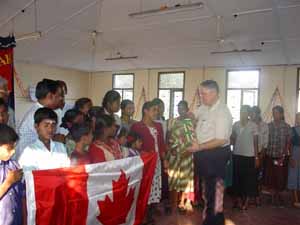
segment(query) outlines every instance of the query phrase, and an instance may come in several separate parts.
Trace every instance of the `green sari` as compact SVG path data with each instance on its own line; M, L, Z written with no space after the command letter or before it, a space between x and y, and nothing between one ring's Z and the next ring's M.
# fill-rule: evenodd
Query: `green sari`
M168 141L170 149L167 154L167 158L169 163L169 187L170 191L182 192L187 193L194 193L194 168L193 155L186 152L187 147L191 145L193 141L196 137L194 129L193 121L189 118L183 119L176 118L169 121L168 137Z

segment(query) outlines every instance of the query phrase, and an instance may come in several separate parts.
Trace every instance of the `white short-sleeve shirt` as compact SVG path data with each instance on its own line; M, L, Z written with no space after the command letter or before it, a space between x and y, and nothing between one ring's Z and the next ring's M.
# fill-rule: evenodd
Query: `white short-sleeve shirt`
M19 139L16 150L16 155L15 157L17 161L26 147L33 142L38 139L38 136L36 130L34 126L34 115L37 109L44 107L44 106L37 102L38 103L34 103L34 104L24 116L18 128L17 127L17 132L19 136Z
M256 136L258 136L258 128L256 124L254 122L250 121L245 125L247 126L242 126L241 122L239 121L233 125L233 133L235 137L234 151L232 152L236 155L244 156L249 157L255 157L254 138Z
M38 102L36 102L29 110L24 116L18 128L17 127L17 132L19 136L19 139L16 150L15 159L18 160L20 156L26 147L34 142L38 139L38 137L34 124L34 115L36 111L40 108L41 108L45 107ZM53 110L57 113L57 110ZM59 120L59 116L58 115L58 120Z
M196 131L197 137L199 144L205 143L214 139L218 139L227 140L227 143L223 146L230 145L230 138L232 130L232 117L230 112L227 106L218 100L213 106L209 106L203 105L200 106L195 114L197 120Z
M32 170L55 169L53 168L69 167L70 165L70 160L68 157L67 152L65 146L61 143L53 141L50 142L50 148L51 150L49 151L44 144L38 138L36 141L25 148L19 159L19 163L21 167L22 167L24 171Z

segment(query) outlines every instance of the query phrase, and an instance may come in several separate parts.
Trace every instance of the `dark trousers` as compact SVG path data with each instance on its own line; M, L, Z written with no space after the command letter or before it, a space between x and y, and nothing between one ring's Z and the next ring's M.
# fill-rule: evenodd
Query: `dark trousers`
M198 173L200 178L202 182L202 196L205 202L205 208L203 212L203 225L224 225L225 221L223 211L224 185L224 181L227 161L230 159L230 150L229 146L225 146L227 147L222 147L211 150L197 152L195 155L196 165L198 169Z
M169 203L169 190L168 175L165 170L163 166L163 160L161 164L162 166L161 174L162 178L162 200L165 204L166 205L170 204Z
M224 182L222 178L209 177L207 178L203 178L202 185L203 192L202 193L203 198L205 202L205 207L203 213L203 221L202 225L224 225L225 221L223 212L223 208L224 186Z

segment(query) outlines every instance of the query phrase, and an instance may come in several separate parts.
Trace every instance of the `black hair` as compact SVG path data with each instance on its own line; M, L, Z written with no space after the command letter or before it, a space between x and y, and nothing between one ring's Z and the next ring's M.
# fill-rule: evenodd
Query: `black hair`
M88 135L92 130L92 127L90 122L83 122L85 123L74 124L70 130L70 133L72 137L75 142L79 142L82 136Z
M118 131L117 130L117 134L116 137L119 138L123 137L128 135L129 132L127 131L129 130L124 127L120 127Z
M88 115L90 119L100 117L100 116L105 114L104 112L104 108L99 106L94 106L88 111Z
M278 105L272 108L272 112L277 111L282 114L282 118L281 118L284 122L285 118L284 113L284 108L281 106Z
M188 102L184 100L182 100L178 103L178 107L180 105L184 105L182 106L186 107L186 109L190 108L188 106Z
M124 110L127 106L128 105L133 104L134 106L134 102L130 100L126 99L121 102L121 107L120 105L121 110Z
M116 101L121 99L121 97L119 93L120 92L118 92L114 90L111 90L107 92L106 93L104 97L102 103L102 105L105 109L106 107L107 109L108 103L112 103Z
M115 123L115 118L109 115L103 115L101 116L96 118L94 134L94 137L97 138L101 137L103 134L103 132L104 128L108 128L114 125Z
M35 112L34 116L34 120L35 124L38 124L42 122L43 120L48 119L55 121L57 124L58 119L57 115L52 109L45 107L44 108L40 108Z
M73 122L76 118L77 116L82 115L84 114L80 111L76 109L71 109L67 111L66 112L63 117L62 119L62 123L61 123L60 127L62 127L69 130L67 122L68 123L73 123Z
M58 82L60 87L63 89L65 89L66 93L64 94L67 94L68 90L67 86L65 81L61 80L57 80L57 82Z
M144 116L144 111L147 110L148 110L152 107L157 105L152 101L148 101L144 103L142 109L142 116Z
M257 115L261 115L261 109L257 106L253 106L251 109L251 111L257 114Z
M240 109L240 112L245 112L246 110L247 113L251 113L251 107L248 105L242 105Z
M91 103L92 103L92 100L89 98L84 97L86 98L81 98L77 100L76 100L74 108L78 110L82 109L86 104Z
M1 106L5 108L6 111L8 111L8 106L4 99L2 98L0 98L0 108Z
M277 111L282 114L284 114L284 108L282 106L276 105L278 106L273 107L272 111Z
M43 79L42 81L38 82L38 84L36 86L36 91L35 93L36 97L38 100L46 98L46 96L50 93L55 94L60 87L59 82L54 80L48 79Z
M251 112L256 114L258 118L259 121L262 121L261 113L261 109L257 106L253 106L251 109Z
M126 146L130 148L132 148L132 145L138 140L142 140L142 138L138 133L131 131L130 131L127 137L127 141Z
M154 98L152 101L154 105L164 105L164 102L159 98Z
M219 86L217 82L213 80L206 80L204 81L200 84L201 86L206 88L215 90L218 94L219 92Z
M5 124L0 124L0 145L10 144L15 143L19 140L19 138L17 134L14 129L9 126Z

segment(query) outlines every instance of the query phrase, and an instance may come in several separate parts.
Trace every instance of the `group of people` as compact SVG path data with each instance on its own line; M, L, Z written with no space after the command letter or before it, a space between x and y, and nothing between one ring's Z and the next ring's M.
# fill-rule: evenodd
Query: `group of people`
M242 210L246 210L250 199L255 199L259 206L262 187L268 187L276 204L282 203L280 194L286 187L288 173L288 187L294 191L294 206L299 208L300 172L300 113L296 117L296 125L292 130L284 120L283 108L279 106L274 107L273 112L274 121L269 124L262 122L259 107L242 106L240 120L232 126L232 118L228 107L220 101L218 84L214 81L208 80L201 83L201 105L195 113L190 112L187 101L180 101L178 105L179 117L167 120L164 119L164 102L158 98L145 102L142 108L142 118L139 122L132 119L136 108L131 100L121 100L120 94L113 90L106 92L101 106L94 106L90 98L79 98L72 107L64 101L68 91L66 82L44 79L36 85L36 95L37 101L25 115L16 131L10 121L12 114L7 104L5 88L0 88L0 112L0 225L18 225L24 223L24 208L25 188L22 179L23 171L57 168L112 161L155 151L158 156L150 193L147 212L144 220L144 224L153 224L158 203L162 202L166 213L185 212L201 202L204 202L203 225L224 225L223 204L225 183L232 183L234 206ZM232 177L225 172L232 168ZM116 114L121 108L121 118Z

